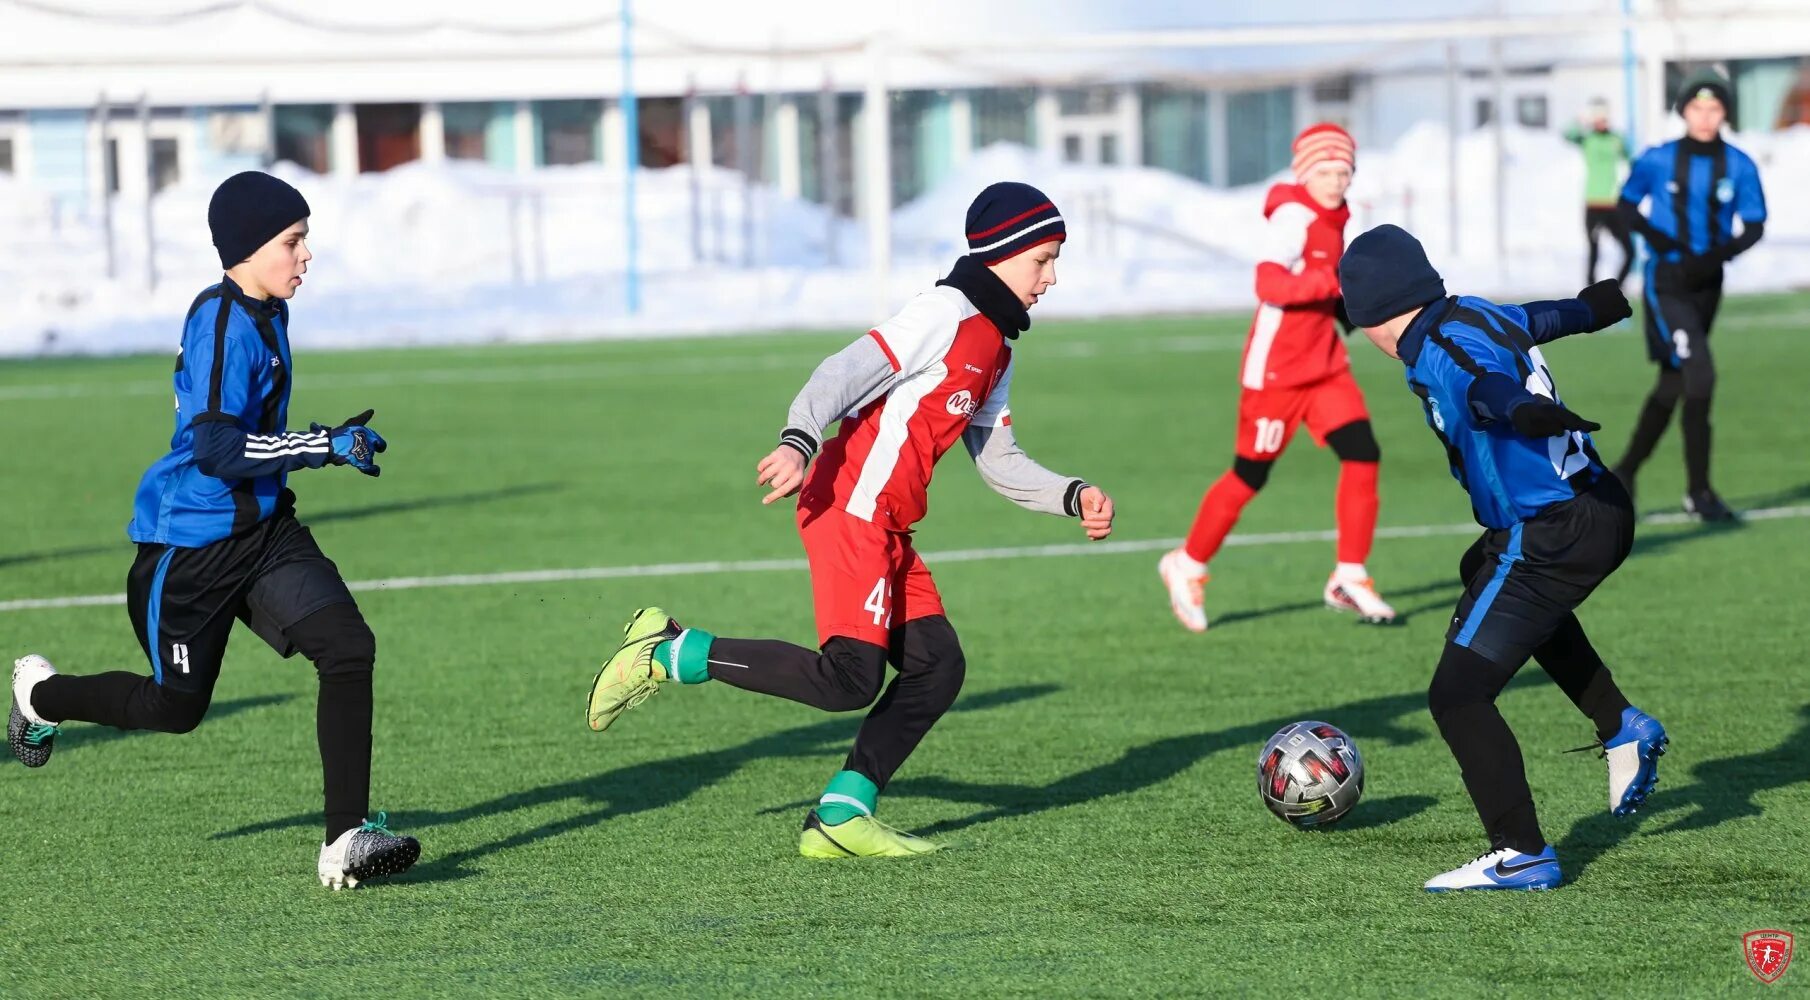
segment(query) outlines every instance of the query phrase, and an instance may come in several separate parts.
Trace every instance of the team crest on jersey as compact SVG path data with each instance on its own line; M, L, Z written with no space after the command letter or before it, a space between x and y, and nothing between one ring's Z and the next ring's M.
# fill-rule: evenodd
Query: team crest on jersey
M1749 932L1743 936L1743 951L1750 969L1762 982L1770 984L1778 980L1785 972L1791 962L1794 948L1794 936L1789 932L1771 929L1763 929Z
M1429 395L1427 398L1427 405L1431 419L1436 429L1442 433L1445 429L1445 422L1442 414L1439 408L1439 404L1437 399Z
M947 410L951 415L968 417L972 417L977 409L972 393L964 389L953 393L948 399L946 405Z
M1718 181L1715 190L1716 201L1723 203L1730 202L1734 196L1734 183L1732 179L1725 177Z

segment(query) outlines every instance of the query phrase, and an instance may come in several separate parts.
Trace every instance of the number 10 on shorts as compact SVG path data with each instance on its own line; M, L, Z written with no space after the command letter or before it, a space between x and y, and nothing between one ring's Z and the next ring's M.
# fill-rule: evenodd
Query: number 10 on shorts
M881 578L875 585L863 606L865 610L873 613L873 625L891 628L891 591L885 578Z
M1256 418L1255 426L1253 450L1259 454L1280 452L1286 431L1286 423L1280 419Z

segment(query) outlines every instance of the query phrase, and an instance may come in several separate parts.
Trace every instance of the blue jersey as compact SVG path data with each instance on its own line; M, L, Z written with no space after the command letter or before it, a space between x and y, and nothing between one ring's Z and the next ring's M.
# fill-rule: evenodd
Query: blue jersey
M1590 486L1604 470L1588 434L1579 431L1548 438L1527 438L1516 431L1508 418L1514 407L1535 397L1561 402L1538 343L1595 328L1589 308L1576 300L1505 305L1466 295L1429 303L1404 332L1397 346L1409 387L1422 401L1428 423L1446 450L1452 474L1469 493L1477 522L1486 527L1504 529L1532 518L1551 505L1569 499Z
M286 432L292 372L285 304L280 300L257 301L228 279L202 292L188 312L173 378L175 397L174 431L168 453L153 463L140 480L128 533L132 541L196 548L225 538L271 517L284 499L286 473L296 468L319 467L332 459L329 435L323 428L295 434Z
M1646 214L1650 225L1696 255L1704 255L1734 240L1733 221L1738 216L1748 227L1766 221L1766 205L1757 167L1747 154L1722 140L1702 144L1688 139L1675 140L1649 148L1634 162L1621 193L1622 200L1637 205L1650 198ZM1680 251L1662 255L1669 260L1679 259Z

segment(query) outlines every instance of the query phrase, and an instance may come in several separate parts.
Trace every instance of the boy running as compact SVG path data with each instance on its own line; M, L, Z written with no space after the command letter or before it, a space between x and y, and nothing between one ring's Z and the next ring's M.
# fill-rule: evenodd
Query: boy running
M1323 589L1323 601L1334 610L1354 612L1363 623L1389 624L1397 617L1394 609L1379 596L1365 564L1373 542L1379 503L1377 490L1380 455L1361 390L1351 373L1348 354L1334 326L1339 304L1338 266L1350 213L1345 197L1356 164L1353 138L1335 124L1317 124L1303 131L1293 143L1295 183L1274 185L1266 199L1263 256L1256 269L1256 291L1260 301L1243 356L1236 453L1232 467L1205 493L1183 546L1164 555L1157 566L1176 617L1190 632L1205 632L1209 621L1203 605L1208 565L1303 421L1317 444L1330 446L1341 463L1336 502L1338 532L1335 567Z
M1598 459L1588 432L1600 427L1563 407L1539 345L1568 335L1604 329L1631 314L1615 281L1593 283L1574 299L1504 306L1471 296L1449 296L1418 241L1396 226L1381 226L1354 239L1340 266L1348 314L1380 350L1406 365L1406 377L1485 531L1462 557L1459 571L1465 586L1429 689L1430 712L1456 760L1490 842L1488 853L1425 882L1427 891L1553 888L1562 881L1557 855L1539 828L1518 745L1494 701L1530 654L1593 723L1608 763L1610 811L1618 817L1633 813L1657 784L1656 761L1668 742L1660 722L1628 704L1573 612L1623 561L1633 545L1634 515L1627 493Z
M1727 82L1712 72L1687 80L1675 103L1686 124L1687 136L1650 148L1637 160L1621 193L1619 208L1622 220L1646 239L1653 252L1645 268L1646 324L1649 357L1660 366L1657 383L1648 396L1615 473L1633 493L1637 474L1664 432L1679 401L1683 399L1682 428L1687 483L1683 511L1705 521L1726 522L1738 517L1711 486L1711 404L1717 375L1707 341L1722 296L1723 265L1761 240L1767 213L1758 171L1752 159L1720 136L1731 103ZM1737 215L1743 226L1736 236L1732 226ZM1639 211L1643 199L1650 202L1646 216Z
M853 711L873 704L846 761L805 820L799 852L807 858L904 857L933 852L939 846L875 820L878 793L958 695L966 661L930 573L915 548L911 528L926 512L928 487L936 460L961 439L987 485L1025 509L1076 517L1093 540L1109 536L1115 511L1108 495L1084 481L1050 472L1031 460L1015 443L1008 403L1014 340L1031 325L1027 312L1056 281L1054 266L1066 233L1063 219L1048 197L1027 184L999 183L984 189L968 210L966 230L969 252L936 287L915 297L902 311L821 364L792 404L779 445L758 464L758 483L771 487L763 504L798 493L797 522L810 567L820 649L813 650L778 640L722 638L679 624L657 607L635 612L625 628L625 640L594 679L587 709L589 726L599 732L669 682L694 685L714 678L740 688L790 699L828 711ZM806 469L829 423L843 421L807 480ZM898 674L881 694L888 661Z
M140 481L128 534L139 549L127 579L128 613L153 672L150 678L124 671L82 676L60 675L46 658L32 653L14 662L8 740L13 753L29 768L46 764L61 724L79 720L123 729L186 733L198 727L207 711L235 618L286 657L301 651L318 671L317 731L323 771L326 831L316 870L322 884L337 889L408 869L420 855L416 839L391 835L383 820L368 822L375 640L339 573L294 515L294 494L284 486L288 472L344 464L375 477L385 440L367 425L369 410L331 429L315 423L307 432L287 431L292 372L287 301L298 291L312 255L307 247L309 207L298 190L271 175L247 171L222 182L209 203L209 225L226 274L190 306L175 367L175 429L169 452L152 464Z

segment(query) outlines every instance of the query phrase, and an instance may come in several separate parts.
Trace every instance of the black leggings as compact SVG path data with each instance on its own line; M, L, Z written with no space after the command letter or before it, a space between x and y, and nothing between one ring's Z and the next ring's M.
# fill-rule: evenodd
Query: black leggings
M818 651L776 640L718 638L709 649L709 676L736 687L782 697L828 711L853 711L873 704L844 766L865 776L882 789L958 695L965 676L965 660L957 635L946 617L940 615L911 621L893 630L891 649L851 638L834 636ZM881 693L888 661L898 674Z

